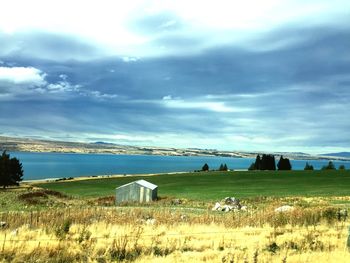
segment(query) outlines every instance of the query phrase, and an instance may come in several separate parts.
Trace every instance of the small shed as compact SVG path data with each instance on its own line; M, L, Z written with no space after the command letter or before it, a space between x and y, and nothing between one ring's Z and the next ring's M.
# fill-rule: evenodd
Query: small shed
M158 186L144 180L138 180L121 186L116 188L116 203L127 202L125 201L147 202L152 201L156 199L157 197L157 192Z

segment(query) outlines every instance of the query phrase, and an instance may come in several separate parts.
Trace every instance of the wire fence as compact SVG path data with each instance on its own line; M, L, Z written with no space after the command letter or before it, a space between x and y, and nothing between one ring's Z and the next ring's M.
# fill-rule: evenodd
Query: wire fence
M225 231L202 232L175 233L168 233L152 234L130 235L125 234L110 236L91 236L90 239L95 240L101 239L110 240L121 238L138 238L161 237L171 237L169 236L178 237L188 237L202 235L231 235L235 234L244 233L251 235L258 235L264 232L271 232L271 230L258 229L250 230L249 231L245 230ZM66 239L58 238L32 239L13 239L12 236L8 240L5 234L5 239L0 239L0 243L3 242L29 242L52 241L71 241L75 239L70 237ZM235 237L234 240L246 240L247 237L243 238L239 238Z
M131 234L133 235L124 234L109 236L90 236L84 241L109 240L115 241L122 240L128 240L132 242L135 240L140 240L149 238L170 237L192 237L202 235L222 235L218 238L223 238L228 235L232 235L244 233L248 235L244 237L240 236L241 237L234 236L231 240L235 242L242 242L247 241L248 238L259 238L253 241L257 247L264 243L264 238L261 238L261 234L269 233L273 233L274 229L267 229L259 228L257 229L246 229L230 231L221 231L199 232L175 233L164 233L164 232L157 234ZM69 236L62 238L43 238L15 239L11 235L9 239L5 233L4 239L0 239L1 252L4 252L7 243L27 243L31 242L38 243L38 246L44 245L48 246L50 242L77 242L81 243L83 240L81 240L77 232L78 236ZM342 251L346 251L350 252L350 226L349 231L344 240L344 244L341 249ZM272 237L266 236L265 238L268 239Z

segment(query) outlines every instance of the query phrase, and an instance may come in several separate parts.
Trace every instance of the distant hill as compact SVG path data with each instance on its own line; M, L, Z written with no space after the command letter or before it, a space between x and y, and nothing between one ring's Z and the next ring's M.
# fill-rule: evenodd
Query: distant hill
M153 155L176 156L214 156L221 157L244 158L256 158L257 154L262 154L265 152L251 152L229 151L223 151L212 149L188 148L158 147L156 146L147 146L125 145L103 141L95 141L90 143L80 142L55 141L49 140L28 138L10 137L0 135L0 153L4 150L10 151L29 152L44 152L67 153L87 153L122 154ZM350 160L350 152L336 153L332 153L320 155L310 155L306 153L298 152L266 152L266 153L278 156L282 155L287 158L295 160L317 160L321 159L332 160Z
M91 144L104 145L115 145L112 143L100 141L96 141L98 142L94 142Z
M328 156L341 157L350 158L350 152L337 152L339 153L334 153L320 154L322 156Z

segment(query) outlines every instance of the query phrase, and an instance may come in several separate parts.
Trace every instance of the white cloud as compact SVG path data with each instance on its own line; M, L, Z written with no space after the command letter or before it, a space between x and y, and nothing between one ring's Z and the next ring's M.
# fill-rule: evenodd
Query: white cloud
M74 92L78 92L80 87L82 86L78 85L73 85L70 83L66 81L58 81L60 82L50 84L46 86L47 91L50 93L59 93Z
M139 58L135 57L123 57L122 60L127 63L130 62L135 62L139 60Z
M171 100L172 98L172 96L170 95L166 95L168 96L165 96L161 99L166 100Z
M113 99L118 97L118 95L116 94L110 94L102 93L99 91L93 91L86 93L89 94L89 95L98 99Z
M70 93L74 93L78 94L82 85L74 85L68 81L68 76L63 74L59 75L61 81L50 83L46 80L47 74L41 70L33 67L0 67L0 89L1 99L4 100L18 98L23 99L27 95L39 94L52 97L53 94L55 94L55 98L60 98L61 98ZM57 94L61 95L57 97Z
M46 84L45 78L46 76L47 75L40 70L36 68L32 67L0 67L0 83L17 84L25 85L33 87L34 86L42 86Z
M341 23L348 18L349 1L343 0L296 1L292 0L281 1L275 0L257 1L253 0L239 1L226 0L214 1L204 1L196 0L182 1L164 0L160 1L152 0L123 1L105 0L103 2L95 0L88 1L80 0L71 1L67 0L54 1L38 0L25 1L19 0L12 0L1 3L0 16L0 31L11 35L17 32L48 32L73 36L87 42L91 42L104 49L111 54L145 56L164 54L166 52L153 42L157 37L152 33L134 31L128 26L143 17L147 16L151 17L158 14L173 14L169 19L157 26L166 29L181 24L181 35L187 38L199 36L205 40L192 47L193 51L222 43L231 42L245 44L247 39L259 33L267 32L285 25L293 24L310 25L314 24ZM286 45L282 42L277 43L277 47ZM126 62L133 62L126 56ZM276 47L268 45L268 49ZM172 48L167 52L174 52Z
M66 79L67 81L68 76L64 74L59 75L60 78L65 81Z
M39 69L32 67L0 67L0 96L1 100L13 99L14 97L23 98L23 95L38 94L52 98L64 98L68 95L76 95L92 97L100 100L107 99L113 99L119 96L116 94L108 94L97 91L82 90L82 85L72 83L68 81L68 76L64 74L57 76L62 80L52 83L48 83L46 79L47 74Z
M245 112L250 111L250 109L241 107L239 108L226 105L226 103L222 102L205 101L199 100L194 100L188 101L181 99L176 98L174 99L169 95L164 97L162 101L164 105L165 106L169 108L184 109L191 109L206 110L216 112L224 113L241 112Z

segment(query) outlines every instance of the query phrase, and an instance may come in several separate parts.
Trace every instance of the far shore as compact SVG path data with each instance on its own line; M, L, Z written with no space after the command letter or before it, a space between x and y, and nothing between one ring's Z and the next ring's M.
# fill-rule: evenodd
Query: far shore
M155 173L135 174L120 174L100 175L82 176L76 177L50 178L38 179L28 180L24 180L20 183L29 184L45 183L52 182L63 182L72 181L93 180L98 179L115 178L136 177L156 176L166 174L179 174L190 173L194 171L181 171L179 172L169 172ZM228 170L231 171L248 171L248 169L237 169L235 170Z
M189 173L188 171L186 172L168 172L158 173L138 174L121 174L101 175L82 176L76 177L52 178L38 179L28 180L24 180L20 183L31 184L41 183L54 182L62 182L73 181L92 180L96 179L115 178L132 177L136 177L155 176L165 174L178 174Z

